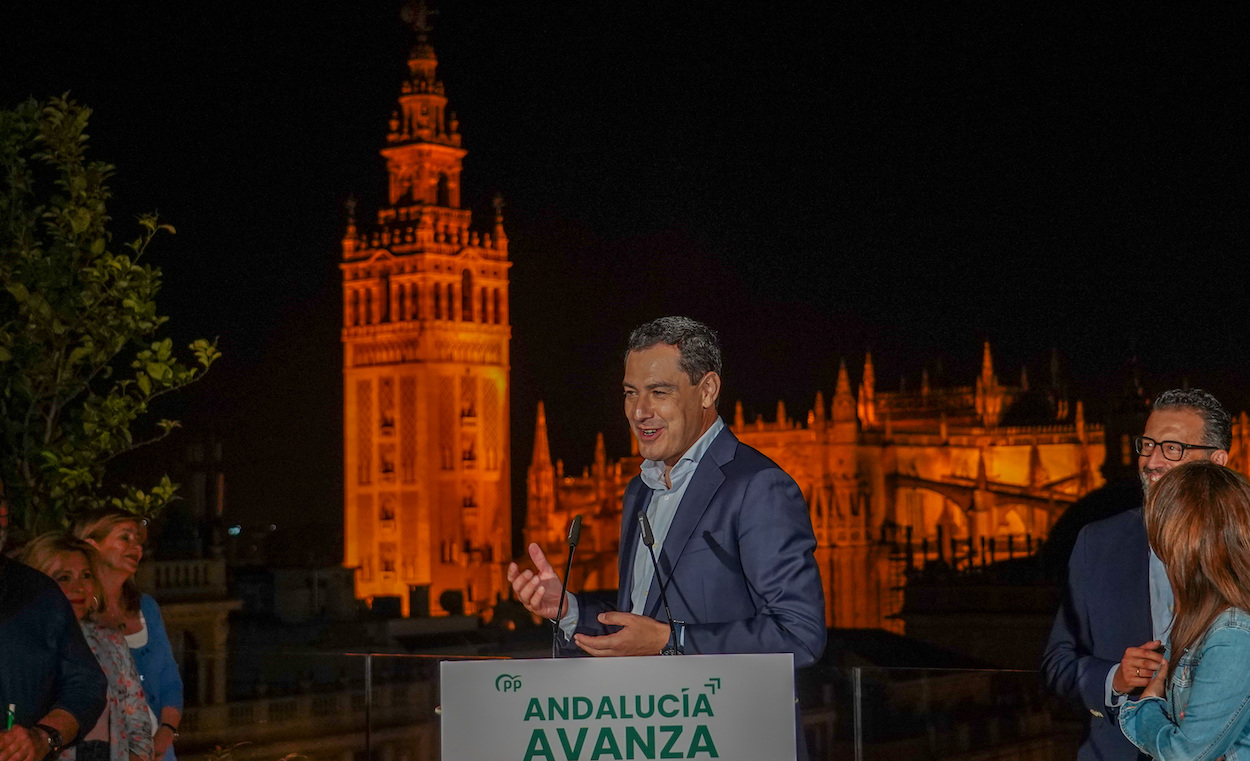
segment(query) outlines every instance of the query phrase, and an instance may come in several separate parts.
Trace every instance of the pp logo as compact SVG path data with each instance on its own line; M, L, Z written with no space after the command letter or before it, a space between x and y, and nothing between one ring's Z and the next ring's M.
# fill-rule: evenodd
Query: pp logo
M520 675L516 675L500 674L495 681L495 687L497 691L504 692L518 692L522 685L522 681Z

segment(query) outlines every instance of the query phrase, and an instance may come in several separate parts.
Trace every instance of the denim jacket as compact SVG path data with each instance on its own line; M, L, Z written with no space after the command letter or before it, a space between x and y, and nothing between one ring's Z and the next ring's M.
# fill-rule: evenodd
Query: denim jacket
M1231 607L1219 615L1207 630L1200 644L1187 650L1180 658L1170 675L1166 699L1154 697L1129 701L1120 712L1120 725L1127 738L1141 750L1156 759L1195 761L1214 761L1222 757L1228 761L1250 761L1250 612Z

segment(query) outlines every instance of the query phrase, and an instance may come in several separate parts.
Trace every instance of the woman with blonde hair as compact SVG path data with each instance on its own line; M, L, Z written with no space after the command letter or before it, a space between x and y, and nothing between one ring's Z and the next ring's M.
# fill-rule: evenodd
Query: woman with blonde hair
M1167 657L1141 694L1122 708L1119 723L1128 739L1153 758L1199 761L1250 759L1250 646L1250 481L1237 472L1208 461L1196 461L1173 468L1151 487L1144 512L1149 543L1165 566L1174 595L1174 614Z
M154 741L156 759L174 761L173 745L177 738L183 705L183 685L158 605L152 597L140 593L133 579L142 558L146 531L145 523L137 515L116 509L103 509L85 514L74 521L72 534L94 546L99 555L98 576L103 588L101 622L119 629L125 638L142 679L155 730Z
M102 593L96 574L96 553L92 546L64 532L51 532L36 537L23 548L19 558L23 563L50 576L62 589L75 613L87 642L100 664L109 684L105 709L95 726L85 733L80 743L61 752L59 758L65 761L151 761L153 754L152 730L140 678L128 648L120 633L111 627L97 625L91 619L98 607Z

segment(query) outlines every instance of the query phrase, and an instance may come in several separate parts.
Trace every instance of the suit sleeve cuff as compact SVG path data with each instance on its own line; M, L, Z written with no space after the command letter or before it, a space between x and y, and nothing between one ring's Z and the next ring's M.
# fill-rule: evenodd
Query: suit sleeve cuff
M1127 694L1117 693L1112 686L1115 673L1119 666L1118 662L1108 672L1105 682L1105 704L1109 709L1118 710L1127 702Z
M579 619L579 606L577 598L574 594L568 593L566 598L567 602L567 610L564 617L560 619L559 627L566 641L571 641Z

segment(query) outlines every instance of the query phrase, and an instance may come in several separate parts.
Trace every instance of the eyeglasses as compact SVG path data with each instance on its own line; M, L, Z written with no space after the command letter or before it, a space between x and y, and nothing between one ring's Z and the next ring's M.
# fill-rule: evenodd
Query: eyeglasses
M1159 447L1165 459L1172 461L1180 461L1187 450L1217 450L1222 448L1216 446L1196 445L1173 441L1166 441L1158 442L1148 437L1138 436L1133 439L1134 449L1138 455L1148 457L1152 455L1156 447Z

